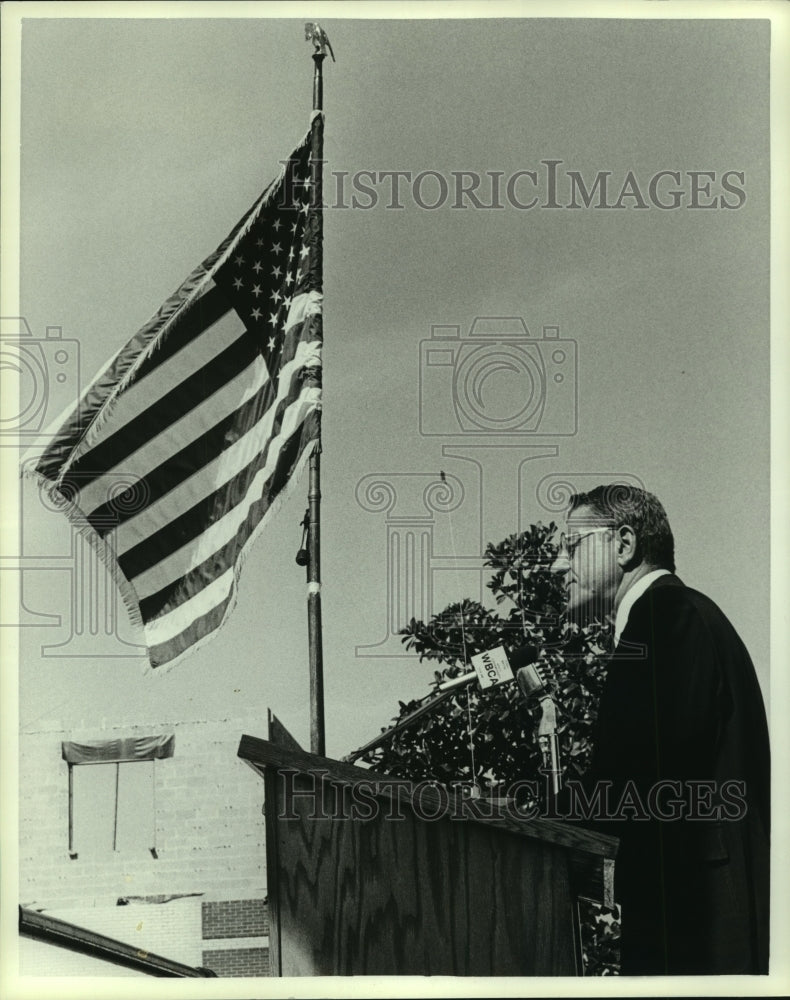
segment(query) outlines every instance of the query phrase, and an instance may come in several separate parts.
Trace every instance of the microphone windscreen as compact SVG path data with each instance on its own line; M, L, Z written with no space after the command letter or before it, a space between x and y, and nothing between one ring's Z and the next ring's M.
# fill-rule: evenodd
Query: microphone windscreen
M539 658L540 653L539 648L531 644L527 644L511 651L508 655L508 661L515 674L519 669L536 662Z
M541 698L551 694L542 668L539 648L531 644L527 644L513 650L509 655L509 662L514 673L519 687L523 695L528 698L537 697Z
M516 678L519 688L524 696L528 698L537 697L542 698L550 694L549 690L546 685L543 678L534 664L529 664L516 670Z

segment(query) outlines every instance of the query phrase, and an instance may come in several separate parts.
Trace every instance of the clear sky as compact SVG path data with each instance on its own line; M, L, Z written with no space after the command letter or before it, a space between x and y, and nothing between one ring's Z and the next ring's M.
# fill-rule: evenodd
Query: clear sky
M396 714L398 701L427 694L433 666L357 648L381 643L387 632L399 532L432 531L430 558L416 564L412 593L433 590L434 608L480 589L469 556L530 522L558 518L563 483L586 486L626 475L662 498L675 532L679 576L720 603L751 651L766 697L769 692L769 24L765 21L574 20L368 21L324 20L338 61L325 64L326 144L323 579L327 752L340 757L377 733ZM22 31L21 311L39 342L51 325L79 344L79 380L83 386L231 229L308 128L312 66L300 16L292 20L25 20ZM258 706L262 737L268 707L308 746L308 675L304 575L294 562L306 496L305 479L257 542L243 570L237 609L215 641L167 674L152 676L114 640L49 648L68 640L75 569L66 520L43 509L34 485L22 484L24 599L31 612L62 616L60 628L26 617L22 646L20 711L23 727L59 719L68 727L221 716ZM631 170L634 181L617 208L548 208L548 159L557 163L557 202L570 203L570 171L589 189L607 171L607 199L615 204ZM543 423L494 434L494 423L520 413L528 378L542 367L546 381ZM499 175L502 209L453 205L458 171L482 174L479 199L490 205L492 175ZM512 329L487 341L468 335L476 316L523 318L535 343L528 350ZM428 509L421 498L442 469L464 495L450 515ZM428 366L432 325L462 328L449 365ZM395 508L364 509L368 476L391 483ZM386 171L436 172L400 186L402 208L392 207ZM353 175L361 170L373 192L351 207ZM543 327L559 327L561 361L543 340ZM471 351L493 343L488 379ZM119 634L134 640L121 607Z

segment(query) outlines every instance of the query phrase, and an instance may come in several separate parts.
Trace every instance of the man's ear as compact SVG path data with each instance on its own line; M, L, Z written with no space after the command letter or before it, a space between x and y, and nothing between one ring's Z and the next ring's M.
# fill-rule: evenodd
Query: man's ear
M619 566L625 570L632 569L638 564L638 541L636 533L632 527L628 525L623 525L615 530L615 537L616 557Z

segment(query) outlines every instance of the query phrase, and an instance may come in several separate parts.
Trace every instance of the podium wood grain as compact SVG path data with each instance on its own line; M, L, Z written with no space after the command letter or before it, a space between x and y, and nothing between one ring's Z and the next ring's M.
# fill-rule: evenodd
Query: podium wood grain
M573 975L575 971L570 922L571 900L566 852L561 848L541 845L498 830L443 818L431 823L408 814L401 819L346 820L311 818L312 801L295 799L277 802L277 814L299 817L273 820L276 825L276 857L269 860L276 868L276 913L271 912L272 924L278 924L279 976L375 974L424 975ZM267 817L273 803L267 795Z
M383 975L550 976L578 974L573 922L580 868L588 885L593 885L616 852L616 841L546 820L525 821L503 815L453 817L454 809L433 809L440 800L429 790L420 800L385 776L307 753L282 738L274 743L243 736L238 753L264 778L271 970L277 976ZM370 790L368 819L355 814L348 800L364 786Z

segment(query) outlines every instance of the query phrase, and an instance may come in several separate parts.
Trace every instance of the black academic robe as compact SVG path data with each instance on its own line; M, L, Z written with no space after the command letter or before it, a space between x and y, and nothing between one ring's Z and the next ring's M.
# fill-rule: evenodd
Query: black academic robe
M625 806L603 827L621 840L615 867L615 897L622 907L621 974L710 974L767 973L768 961L770 759L766 718L761 692L749 654L728 619L711 600L684 585L674 574L657 579L633 606L611 662L600 701L596 743L586 785L609 781L609 807Z

